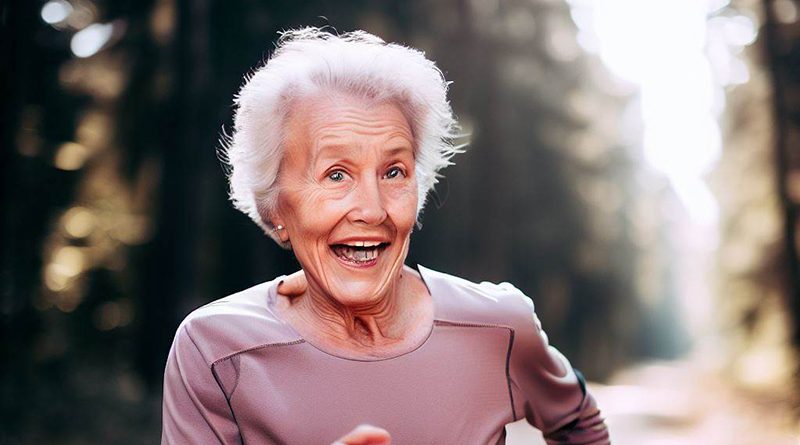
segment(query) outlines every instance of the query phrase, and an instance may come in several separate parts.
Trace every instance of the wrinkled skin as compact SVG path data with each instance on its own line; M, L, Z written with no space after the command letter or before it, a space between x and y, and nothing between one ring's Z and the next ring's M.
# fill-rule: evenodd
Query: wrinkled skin
M355 310L371 309L392 298L408 250L410 235L415 222L417 203L417 186L414 169L414 140L409 124L399 107L391 103L371 104L344 96L333 99L306 100L297 104L288 125L288 143L278 179L280 190L277 210L272 222L286 228L278 233L284 239L290 240L293 251L304 270L312 292L319 296L325 296ZM331 245L353 239L369 239L390 244L379 256L376 266L368 268L347 267L331 250Z
M289 242L302 270L286 278L279 286L276 309L306 340L324 350L359 358L385 357L411 350L424 342L433 325L433 302L423 281L416 271L404 265L416 216L418 198L415 171L415 148L412 130L400 107L391 102L375 103L343 95L305 98L296 103L288 120L286 150L278 178L279 194L276 210L268 216L273 225L283 227L277 232L282 242ZM361 445L381 445L390 443L388 432L365 424L341 438L336 444ZM361 242L380 244L374 259L357 263L338 247Z

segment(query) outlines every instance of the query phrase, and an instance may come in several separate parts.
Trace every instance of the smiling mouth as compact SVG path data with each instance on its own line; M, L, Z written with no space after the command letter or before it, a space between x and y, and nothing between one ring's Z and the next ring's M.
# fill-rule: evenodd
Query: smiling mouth
M382 252L383 252L390 243L364 242L357 242L350 244L334 244L330 247L338 258L347 263L358 266L367 266L375 263Z

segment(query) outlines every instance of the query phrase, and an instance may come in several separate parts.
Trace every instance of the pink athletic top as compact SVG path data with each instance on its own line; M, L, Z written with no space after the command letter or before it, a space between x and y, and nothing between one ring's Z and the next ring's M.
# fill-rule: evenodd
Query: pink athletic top
M434 324L428 338L413 351L387 358L360 360L331 354L307 342L272 309L281 277L203 306L190 314L178 329L165 369L162 444L249 444L328 445L364 422L389 430L394 445L453 444L505 444L505 425L523 417L543 432L549 444L609 444L608 432L594 400L565 358L549 344L528 298L510 284L475 283L419 266L419 270L436 304Z

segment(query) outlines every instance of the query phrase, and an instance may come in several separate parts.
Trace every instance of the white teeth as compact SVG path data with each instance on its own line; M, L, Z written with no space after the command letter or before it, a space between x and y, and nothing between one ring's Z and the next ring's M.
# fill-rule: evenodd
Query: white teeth
M372 247L377 246L382 243L374 241L373 241L356 241L351 243L345 244L352 247Z
M351 245L344 245L339 247L335 247L334 250L338 256L349 261L362 262L370 261L377 258L380 252L381 248L375 248L379 243L372 246L360 246L360 250L355 248Z

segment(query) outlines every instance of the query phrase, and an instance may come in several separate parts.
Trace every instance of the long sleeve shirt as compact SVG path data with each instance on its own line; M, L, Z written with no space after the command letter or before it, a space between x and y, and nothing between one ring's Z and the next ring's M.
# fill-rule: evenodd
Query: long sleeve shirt
M275 312L276 291L283 276L211 303L192 312L179 327L165 367L162 444L267 444L312 445L329 444L363 422L389 430L394 445L448 444L505 444L505 424L524 418L542 432L548 444L609 444L608 432L593 397L588 393L581 377L549 342L534 312L531 300L510 284L475 283L419 266L419 271L433 299L435 308L433 327L425 341L413 350L393 357L366 360L337 355L305 340Z

